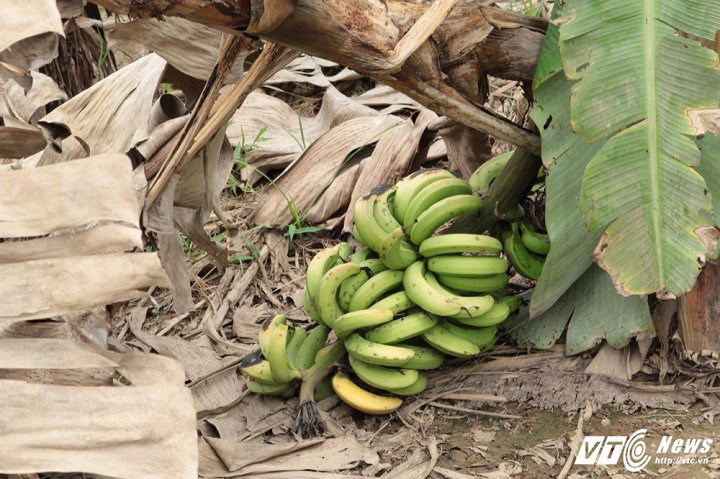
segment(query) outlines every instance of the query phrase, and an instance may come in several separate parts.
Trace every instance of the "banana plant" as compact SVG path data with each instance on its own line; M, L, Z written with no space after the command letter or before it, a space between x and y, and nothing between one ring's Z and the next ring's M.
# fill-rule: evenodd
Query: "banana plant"
M713 225L710 197L720 195L720 191L713 191L696 168L700 161L700 151L693 137L699 132L691 120L692 111L717 107L720 102L720 72L717 53L701 44L702 39L713 40L720 27L720 0L570 0L563 4L559 32L559 51L565 76L571 81L570 122L574 133L591 146L603 143L588 161L583 173L579 201L581 215L591 234L601 235L594 251L594 259L610 276L619 292L625 295L681 295L693 286L703 261L710 253L700 231Z
M714 153L717 141L709 136L701 141L694 138L700 131L691 119L693 111L717 107L720 102L720 72L717 54L706 46L720 28L720 0L567 0L556 3L553 24L548 31L534 79L535 107L532 116L543 137L543 161L548 169L546 221L553 246L532 299L531 314L537 316L550 308L587 269L593 260L608 273L616 289L624 296L653 294L679 295L692 288L703 261L713 253L702 232L718 225L718 217L712 215L712 202L719 203L718 159Z

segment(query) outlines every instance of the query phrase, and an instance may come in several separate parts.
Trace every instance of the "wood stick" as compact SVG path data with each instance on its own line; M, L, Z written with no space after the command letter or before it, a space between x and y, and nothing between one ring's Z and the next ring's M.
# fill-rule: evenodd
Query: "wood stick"
M499 413L478 410L466 408L435 402L430 402L429 405L440 408L454 411L483 416L499 418L510 419L522 419L521 416Z

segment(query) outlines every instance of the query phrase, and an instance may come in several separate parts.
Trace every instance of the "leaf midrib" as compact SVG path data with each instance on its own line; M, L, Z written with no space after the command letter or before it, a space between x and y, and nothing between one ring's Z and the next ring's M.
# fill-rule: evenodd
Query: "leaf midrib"
M659 185L659 168L657 120L657 103L656 96L657 80L656 67L657 63L655 43L655 17L654 12L655 0L644 0L645 42L646 100L648 127L648 154L650 181L651 204L650 217L654 234L654 239L657 263L658 278L664 278L663 262L661 260L663 253L661 237L661 224L660 209L662 201Z

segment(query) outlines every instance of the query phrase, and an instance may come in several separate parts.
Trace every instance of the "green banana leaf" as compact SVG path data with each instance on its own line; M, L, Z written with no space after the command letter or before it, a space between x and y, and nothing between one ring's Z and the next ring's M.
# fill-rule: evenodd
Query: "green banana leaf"
M701 159L698 167L698 171L704 178L708 188L711 192L716 192L720 191L720 134L713 133L709 133L700 138L696 142L701 151ZM713 223L720 226L720 194L712 194L712 203Z
M592 265L554 305L541 315L533 319L519 317L506 328L515 342L522 347L533 347L539 349L549 349L561 335L567 326L566 342L566 355L578 354L595 346L605 339L612 348L620 349L628 345L631 338L641 335L655 335L647 300L639 296L625 297L619 295L607 274L596 265Z
M720 29L720 0L567 0L563 9L560 31L560 51L565 74L572 81L571 122L574 131L589 144L607 140L585 168L579 201L583 216L591 232L603 234L596 250L595 261L608 272L618 290L627 296L663 292L679 295L692 287L708 249L695 232L700 228L711 225L711 197L720 195L694 168L700 163L700 152L694 141L695 130L688 115L688 110L716 108L720 100L720 73L717 55L695 39L714 40L715 32Z
M542 138L542 160L548 171L546 179L546 225L552 246L532 296L530 307L531 316L537 316L552 306L592 264L592 253L602 233L588 231L582 222L579 201L583 173L589 161L599 150L604 142L600 141L590 145L572 132L570 121L570 97L572 82L566 79L563 71L558 48L558 26L551 24L548 28L537 66L533 86L535 104L530 116L538 128ZM553 16L560 14L556 5Z

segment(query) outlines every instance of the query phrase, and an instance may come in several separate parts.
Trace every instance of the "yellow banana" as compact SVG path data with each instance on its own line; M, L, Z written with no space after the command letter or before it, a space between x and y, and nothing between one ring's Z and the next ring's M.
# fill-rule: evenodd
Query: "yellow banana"
M351 381L344 373L337 372L332 380L332 387L338 397L352 408L369 414L378 415L391 413L398 409L402 404L402 400L398 398L377 395L361 388Z

